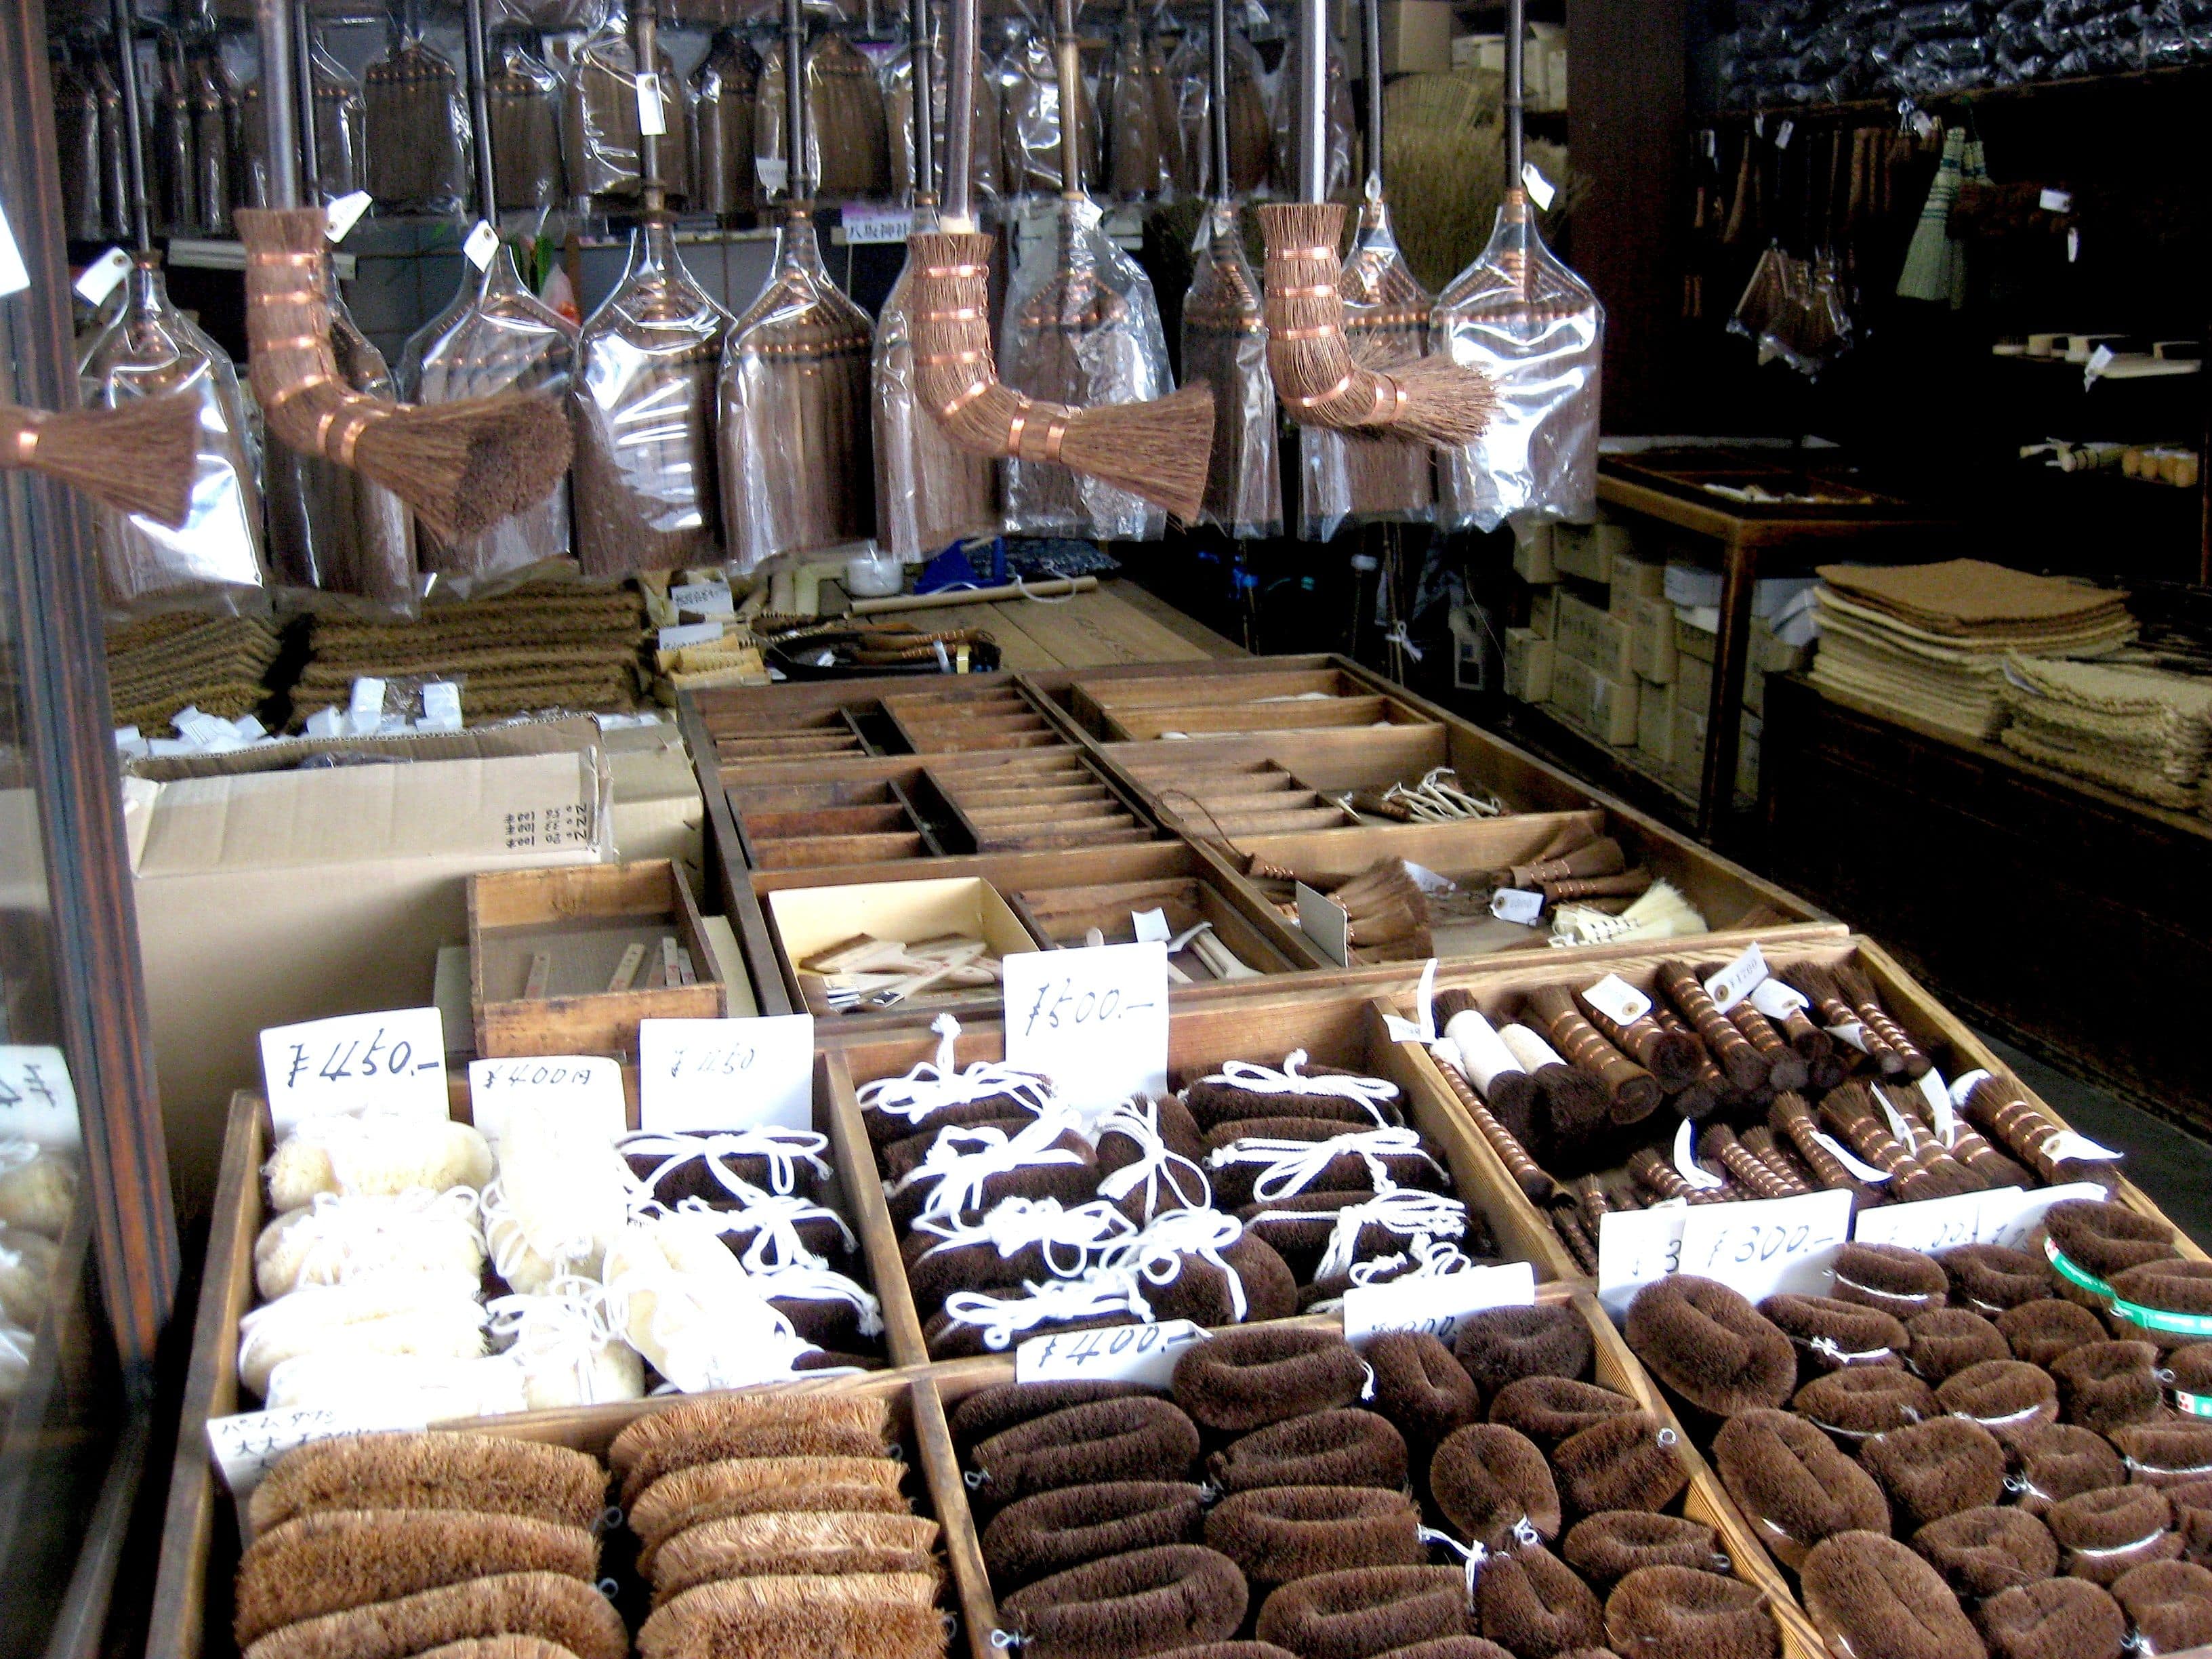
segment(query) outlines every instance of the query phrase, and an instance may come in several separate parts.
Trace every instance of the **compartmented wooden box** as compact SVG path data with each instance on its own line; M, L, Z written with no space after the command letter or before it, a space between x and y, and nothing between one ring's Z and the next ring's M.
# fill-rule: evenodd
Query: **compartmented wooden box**
M895 1007L926 1020L942 1012L996 1007L1002 999L994 963L1006 956L1041 948L991 883L976 875L775 889L763 897L780 962L793 997L819 1017L878 1012Z
M1114 680L1086 677L1073 682L1072 704L1080 723L1105 742L1248 736L1266 732L1297 732L1432 724L1434 717L1395 695L1336 666L1222 674L1197 672Z

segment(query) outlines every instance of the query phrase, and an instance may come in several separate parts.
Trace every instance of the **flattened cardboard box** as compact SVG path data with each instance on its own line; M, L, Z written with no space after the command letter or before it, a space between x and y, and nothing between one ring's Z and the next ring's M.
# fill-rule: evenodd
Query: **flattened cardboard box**
M471 732L273 748L150 763L123 779L125 823L173 1177L184 1215L203 1212L211 1195L226 1103L233 1090L258 1085L258 1031L270 1025L430 1002L438 948L466 937L465 877L478 871L610 861L615 857L609 773L589 722L548 722ZM297 769L307 753L347 747L405 757L408 763Z

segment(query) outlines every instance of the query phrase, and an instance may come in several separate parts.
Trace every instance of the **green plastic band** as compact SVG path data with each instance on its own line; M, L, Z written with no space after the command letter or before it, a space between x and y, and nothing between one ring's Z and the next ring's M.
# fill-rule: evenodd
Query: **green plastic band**
M2185 1414L2202 1418L2212 1418L2212 1395L2197 1395L2177 1389L2172 1392L2173 1402L2177 1409Z
M2054 1241L2046 1235L2045 1249L2047 1258L2053 1267L2062 1277L2078 1287L2109 1300L2114 1295L2110 1285L2083 1269L2065 1255Z
M2212 1316L2188 1314L2148 1307L2114 1297L2112 1300L2112 1312L2144 1328L2172 1334L2203 1336L2212 1335Z

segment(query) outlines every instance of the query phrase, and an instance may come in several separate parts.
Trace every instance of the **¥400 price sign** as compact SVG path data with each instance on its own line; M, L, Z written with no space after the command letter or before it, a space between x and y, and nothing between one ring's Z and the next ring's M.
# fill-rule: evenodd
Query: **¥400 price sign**
M1056 1334L1024 1341L1016 1350L1017 1381L1024 1383L1052 1381L1127 1381L1165 1389L1183 1352L1207 1335L1204 1328L1186 1319L1149 1324L1120 1326L1071 1334Z
M1058 1091L1079 1109L1107 1106L1137 1094L1162 1095L1167 1089L1168 1000L1165 947L1158 940L1084 949L1024 952L1004 958L1006 1061L1014 1066L1040 1072L1052 1078Z
M449 1115L442 1021L438 1009L431 1007L342 1017L263 1030L259 1038L265 1091L276 1130L282 1134L306 1118L369 1109L410 1113L443 1119Z

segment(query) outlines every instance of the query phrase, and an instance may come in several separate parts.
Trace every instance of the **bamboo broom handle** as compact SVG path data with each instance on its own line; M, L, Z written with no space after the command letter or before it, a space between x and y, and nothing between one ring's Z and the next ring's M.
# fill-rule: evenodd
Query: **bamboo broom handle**
M255 17L263 69L263 106L266 126L265 144L270 208L283 210L302 206L298 151L297 76L294 61L294 37L286 0L257 0ZM143 179L133 179L141 221L144 215ZM126 0L115 0L118 17L124 16Z
M123 119L131 229L136 251L141 257L151 254L152 245L144 170L143 118L135 56L135 16L130 0L111 0L111 21L118 55L118 91Z
M1227 0L1212 0L1211 22L1209 140L1212 149L1215 180L1214 200L1225 207L1232 198L1226 101L1227 91Z
M908 0L908 26L914 73L914 130L915 204L919 208L935 202L934 139L931 100L933 82L928 30L927 0ZM954 113L948 108L948 119Z
M1366 166L1367 192L1370 200L1380 200L1383 193L1383 76L1379 0L1363 0L1362 16L1368 100L1366 130L1367 149Z
M805 166L805 27L800 0L785 0L782 16L785 38L787 149L788 156L787 200L793 209L811 200L811 179Z
M940 222L949 231L972 232L976 228L971 212L970 174L972 169L978 39L977 0L951 0L951 28L946 56L948 129L945 136L946 179Z
M480 216L486 224L497 228L498 217L495 161L488 93L488 47L482 0L464 0L465 62L475 136L474 149L478 181L477 197ZM312 92L303 91L303 104L309 126L308 149L312 155L313 144ZM649 66L640 64L641 73Z
M1080 134L1083 86L1079 59L1079 43L1076 31L1074 0L1057 0L1055 13L1057 76L1064 198L1073 199L1083 195Z
M631 39L634 73L640 76L658 72L657 17L652 0L634 0L631 19ZM659 137L646 134L641 109L639 125L640 204L647 214L659 213L665 207L659 161ZM787 62L787 106L796 100L792 88L794 78ZM789 161L789 176L795 179L799 164L795 156Z
M907 595L854 601L851 614L865 616L1018 599L1027 597L1050 598L1091 591L1098 585L1094 575L937 593Z
M302 195L310 205L321 201L319 154L311 57L312 19L305 0L294 9L295 60Z
M1297 80L1299 200L1318 204L1327 199L1327 156L1326 106L1327 40L1322 0L1298 0L1297 52Z

